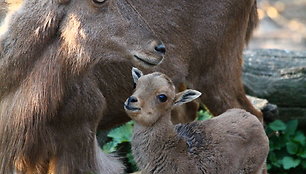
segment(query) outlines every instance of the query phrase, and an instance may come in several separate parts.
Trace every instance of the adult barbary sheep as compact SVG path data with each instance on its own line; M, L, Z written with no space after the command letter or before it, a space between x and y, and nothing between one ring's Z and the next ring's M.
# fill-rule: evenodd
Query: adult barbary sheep
M105 91L113 88L102 86L108 81L104 78L109 75L107 63L124 62L125 66L129 66L133 56L144 57L150 59L152 65L157 64L163 59L163 45L150 29L148 25L139 17L129 1L113 0L106 1L90 0L47 0L43 1L31 0L26 0L20 9L10 17L7 31L1 35L0 40L0 165L0 174L10 174L14 173L23 174L80 174L89 173L118 174L123 172L123 166L114 159L103 154L96 141L96 130L106 108Z
M245 97L240 80L242 49L256 23L256 0L155 0L149 1L133 0L24 0L20 8L5 19L6 32L0 34L0 174L10 174L14 171L21 173L71 173L75 174L87 172L120 173L122 166L102 154L96 142L95 133L99 123L99 129L108 129L129 120L121 106L133 89L133 84L125 82L133 65L148 70L162 62L166 50L159 37L167 44L167 59L157 68L173 78L176 85L181 84L206 92L201 98L214 114L222 113L227 109L235 107L243 108L255 114L260 118L260 113L255 110ZM114 163L115 167L108 163Z
M187 124L181 124L174 126L171 122L171 110L174 106L189 102L200 96L200 92L193 90L188 90L175 94L175 87L171 80L165 75L157 72L143 76L141 72L134 68L133 71L133 78L137 85L134 93L125 102L124 107L128 115L136 122L133 133L132 144L132 151L136 161L143 173L148 174L219 174L261 174L269 149L268 139L260 122L255 116L241 109L233 109L229 110L217 117L206 121L200 121Z

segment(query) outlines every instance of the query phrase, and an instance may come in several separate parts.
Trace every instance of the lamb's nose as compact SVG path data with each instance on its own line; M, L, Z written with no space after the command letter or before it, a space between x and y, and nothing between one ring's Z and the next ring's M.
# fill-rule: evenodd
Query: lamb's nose
M133 96L130 96L128 100L128 103L133 103L138 102L137 98Z
M162 44L160 44L156 46L155 47L155 51L160 52L158 53L165 54L166 53L166 49L164 44L160 43Z

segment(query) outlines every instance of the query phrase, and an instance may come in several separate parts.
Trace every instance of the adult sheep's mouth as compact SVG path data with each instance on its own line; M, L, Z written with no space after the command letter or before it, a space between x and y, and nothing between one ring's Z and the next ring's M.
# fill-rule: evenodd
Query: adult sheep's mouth
M155 61L148 58L141 57L137 55L134 55L134 58L139 61L145 64L146 65L151 66L155 66L161 63L162 59L160 60Z

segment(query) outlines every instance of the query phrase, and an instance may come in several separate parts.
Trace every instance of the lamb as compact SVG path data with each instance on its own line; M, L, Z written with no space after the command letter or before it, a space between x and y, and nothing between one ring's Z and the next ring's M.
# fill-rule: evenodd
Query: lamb
M196 174L200 173L227 174L260 174L269 150L268 139L260 122L255 116L241 109L231 109L217 117L206 121L198 121L186 124L172 125L170 116L172 108L191 101L199 97L201 93L195 90L188 89L182 92L175 94L175 88L173 82L164 74L157 72L145 75L139 70L134 67L132 71L134 81L137 85L134 93L124 102L124 107L127 113L135 122L135 124L132 141L132 151L136 161L143 173L148 174Z

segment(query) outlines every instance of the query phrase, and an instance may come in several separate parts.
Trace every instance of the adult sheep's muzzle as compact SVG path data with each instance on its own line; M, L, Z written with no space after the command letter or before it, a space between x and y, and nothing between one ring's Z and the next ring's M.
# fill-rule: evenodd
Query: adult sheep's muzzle
M163 60L166 52L166 48L164 44L162 42L155 40L152 41L147 43L145 47L144 45L145 48L131 51L132 56L133 54L133 59L138 65L146 67L151 67L159 65Z

